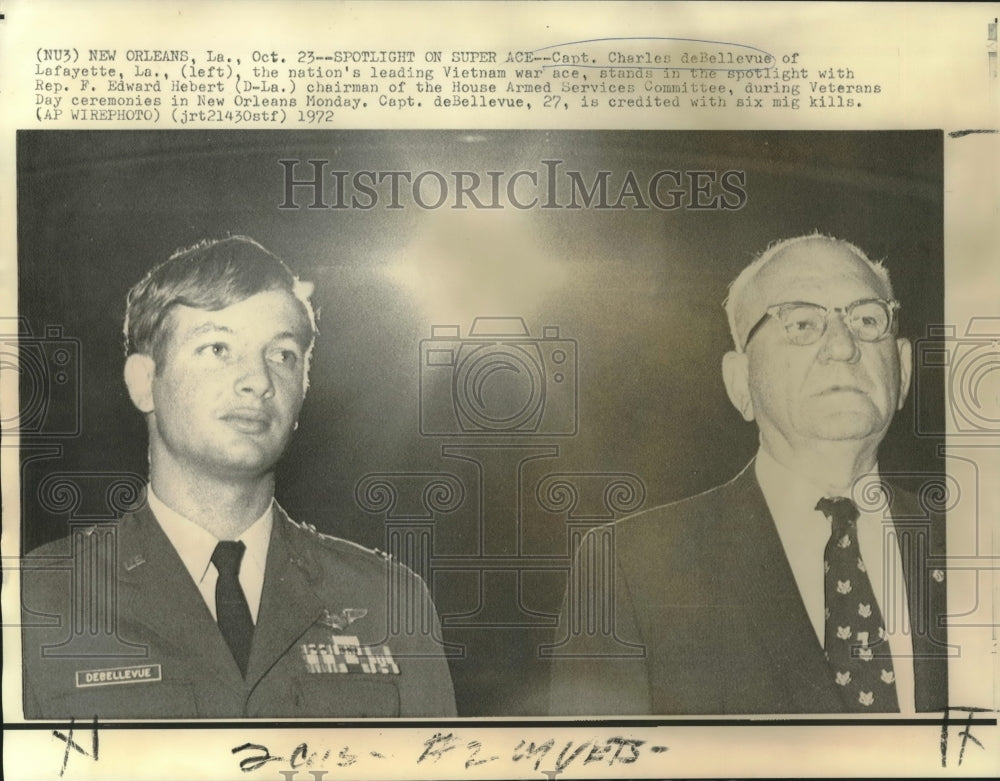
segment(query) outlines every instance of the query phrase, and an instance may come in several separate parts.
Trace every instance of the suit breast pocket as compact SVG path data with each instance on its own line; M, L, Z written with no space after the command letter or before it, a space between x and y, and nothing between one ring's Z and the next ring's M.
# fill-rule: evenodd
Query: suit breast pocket
M314 674L296 677L295 686L295 708L298 716L307 717L384 718L394 718L400 715L400 702L398 688L394 682L374 675L328 674Z

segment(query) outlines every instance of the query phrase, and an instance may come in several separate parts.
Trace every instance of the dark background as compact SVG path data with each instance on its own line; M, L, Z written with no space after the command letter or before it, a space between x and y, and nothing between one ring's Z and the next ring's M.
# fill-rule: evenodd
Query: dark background
M122 380L121 326L126 291L154 264L182 246L231 233L251 235L315 285L321 332L299 430L277 473L277 498L293 518L371 547L393 548L393 534L422 531L429 548L409 562L429 580L444 623L461 716L545 713L545 669L538 646L551 640L571 554L570 528L578 529L705 490L734 475L756 451L756 430L729 406L718 369L730 342L722 304L729 280L771 241L816 230L851 241L888 265L902 309L902 335L917 338L943 319L943 162L941 132L234 132L38 132L18 133L18 241L22 416L22 550L65 535L70 521L113 517L145 478L145 425L128 400ZM541 159L559 159L590 182L596 170L611 170L614 194L629 169L644 183L656 170L746 170L748 200L741 210L424 210L411 203L403 210L282 210L283 174L278 159L330 159L329 170L543 171ZM434 325L457 324L465 338L474 316L522 316L534 338L554 324L577 351L575 436L546 436L574 413L568 396L550 400L540 432L508 436L433 437L420 434L420 394L451 394L447 378L421 384L420 345ZM935 379L897 416L880 453L882 471L941 472L936 439L914 433L943 429L942 384ZM393 486L399 499L390 507L355 492L360 481L374 473ZM575 506L540 488L556 472L578 492ZM451 475L452 497L421 498L440 474ZM638 490L608 501L603 490L618 479Z

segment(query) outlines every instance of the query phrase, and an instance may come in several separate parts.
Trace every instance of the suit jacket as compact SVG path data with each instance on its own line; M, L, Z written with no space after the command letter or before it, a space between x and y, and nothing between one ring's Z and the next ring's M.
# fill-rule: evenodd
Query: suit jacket
M632 714L679 714L836 713L845 711L820 643L811 624L751 463L731 482L685 501L652 509L592 532L581 542L560 624L563 641L554 645L550 696L552 713L583 715ZM941 562L927 559L944 553L944 520L921 510L914 496L891 489L891 510L899 542L911 616L917 711L941 710L947 704L947 653L944 621L946 592ZM603 590L605 608L614 607L607 631L585 619L595 614L595 589ZM613 602L607 595L614 583Z
M26 718L131 719L191 718L378 717L454 716L454 693L446 659L436 638L440 636L436 613L422 580L388 557L295 523L276 505L259 611L245 680L204 600L148 506L122 518L112 532L83 532L38 549L22 560L24 708ZM331 642L336 637L357 637L356 654L370 649L378 658L353 658ZM348 672L335 672L330 662L343 663Z

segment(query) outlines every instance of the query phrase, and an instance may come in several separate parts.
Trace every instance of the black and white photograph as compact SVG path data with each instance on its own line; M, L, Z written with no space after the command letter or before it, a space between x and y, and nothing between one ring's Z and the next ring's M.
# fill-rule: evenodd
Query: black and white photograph
M179 719L792 714L940 711L948 703L945 616L943 466L936 454L942 428L943 375L915 364L914 348L943 317L941 132L187 132L24 132L18 137L19 329L22 339L22 511L25 713L28 718ZM829 500L847 505L832 548Z
M7 0L0 11L0 375L4 778L297 781L302 778L677 778L995 776L1000 666L995 652L1000 393L997 203L997 4L746 4L693 2L226 0Z

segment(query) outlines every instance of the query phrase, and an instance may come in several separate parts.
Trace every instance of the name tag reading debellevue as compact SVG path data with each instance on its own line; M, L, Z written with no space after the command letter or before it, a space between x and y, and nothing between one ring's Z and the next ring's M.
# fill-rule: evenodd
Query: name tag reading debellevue
M161 665L157 664L83 671L76 671L76 688L94 686L161 681Z

